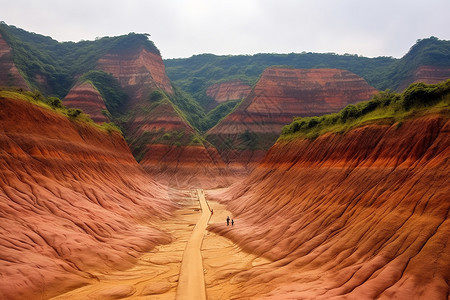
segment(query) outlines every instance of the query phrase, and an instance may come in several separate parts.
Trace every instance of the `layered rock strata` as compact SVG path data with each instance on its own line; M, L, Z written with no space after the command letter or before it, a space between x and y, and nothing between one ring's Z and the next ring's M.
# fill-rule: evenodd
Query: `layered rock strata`
M84 113L88 114L94 122L98 123L109 122L108 118L104 113L108 111L106 107L105 102L103 98L99 92L92 84L88 82L83 82L85 83L80 83L74 86L64 98L63 102L66 107L73 108L77 108L82 109Z
M169 235L157 229L158 220L169 215L175 206L167 189L155 183L141 168L132 156L126 143L120 134L100 130L92 125L88 125L24 101L3 97L0 101L0 215L0 267L2 278L0 285L0 299L42 299L88 283L99 274L113 269L130 267L138 255L153 248L157 244L166 243L171 240Z
M26 89L29 89L28 85L26 81L22 76L14 63L12 49L3 38L1 34L0 35L0 84L2 85Z
M287 142L279 142L271 148L261 165L256 168L248 178L217 198L228 203L228 207L235 215L235 226L217 225L208 228L214 232L227 236L249 251L257 253L271 259L273 263L239 273L229 280L235 283L235 296L245 298L272 299L276 298L287 299L446 299L449 292L450 249L449 236L450 187L447 182L450 175L450 120L448 112L441 115L428 115L391 125L373 125L361 127L345 133L329 133L312 140L297 139Z
M165 72L165 68L161 56L142 47L135 49L129 49L125 51L112 51L98 60L97 64L97 68L112 75L118 80L122 87L133 95L132 99L141 100L148 100L151 90L159 89L168 94L172 94L173 90L172 86Z
M244 83L240 80L234 80L230 81L214 84L208 87L206 91L207 96L214 99L217 104L231 100L243 99L249 94L251 90L251 86Z
M98 61L98 68L113 75L120 83L123 89L131 95L129 102L125 104L129 111L129 117L124 126L125 134L134 155L144 169L156 179L173 187L183 188L190 187L203 187L203 183L208 187L224 185L223 179L218 177L225 174L223 161L212 146L203 143L195 129L190 125L170 100L164 96L156 101L151 99L151 91L160 90L171 96L174 92L170 82L166 75L164 65L160 55L150 52L143 48L139 48L135 52L117 53L113 52L106 55Z
M249 157L256 158L249 163L257 163L263 155L239 155L243 152L265 151L272 146L281 132L282 127L290 123L293 117L300 116L317 116L327 113L336 112L349 104L369 100L377 92L364 79L348 71L335 69L289 69L273 67L266 69L255 87L238 108L213 128L207 132L207 138L219 149L226 163L237 163L247 167Z

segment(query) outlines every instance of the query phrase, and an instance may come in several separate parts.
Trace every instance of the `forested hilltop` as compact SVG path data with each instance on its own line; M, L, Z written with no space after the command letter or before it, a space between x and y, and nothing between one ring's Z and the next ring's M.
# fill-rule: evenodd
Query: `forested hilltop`
M307 69L316 68L335 68L348 70L362 77L371 85L380 90L397 90L405 79L411 76L418 66L427 65L445 67L450 67L450 41L439 40L436 36L420 40L411 48L407 54L400 59L396 59L392 57L382 57L370 58L348 54L340 55L333 53L313 53L309 52L284 54L268 54L219 56L211 54L203 54L181 59L168 59L164 61L169 78L179 87L190 94L204 106L213 100L206 95L207 88L216 83L238 79L251 86L255 84L262 73L267 67L278 66Z
M148 40L149 35L132 33L125 35L113 37L105 37L99 38L94 41L66 42L58 42L50 37L26 31L14 26L9 26L2 21L0 24L0 34L7 42L13 51L13 60L24 78L33 88L50 95L64 97L75 82L76 77L87 72L92 69L98 59L111 50L119 52L130 47L137 47L141 46L152 52L159 54L159 51L152 41ZM45 85L39 80L43 75L46 79Z
M314 53L266 54L227 56L208 54L195 55L190 58L164 60L165 69L174 93L170 93L166 95L182 116L198 131L205 132L214 126L236 108L255 85L263 72L269 67L274 66L305 69L322 68L333 68L347 70L361 76L372 86L379 90L389 90L401 91L413 82L424 79L416 74L419 67L426 66L433 68L425 70L425 80L429 74L439 74L440 78L434 78L434 83L450 78L450 41L440 40L434 36L417 42L403 58L399 59L391 57L370 58L349 54L340 55L333 53ZM12 59L20 74L27 83L29 88L40 92L47 96L65 97L69 91L80 79L92 82L104 98L107 109L116 121L128 112L121 107L124 103L132 101L131 96L124 89L124 83L120 84L110 73L98 69L98 61L108 53L115 53L120 56L131 50L143 48L160 56L160 52L153 42L149 40L149 35L132 33L114 37L102 37L92 41L68 42L59 42L49 37L34 33L0 22L0 35L7 43L12 50L11 57L1 56L0 62ZM211 97L212 90L222 97L220 101ZM151 96L152 89L146 96L153 102L157 102L156 98ZM216 84L234 82L224 88ZM8 86L8 74L5 74L6 81L0 84ZM242 93L235 92L241 87ZM159 89L156 93L166 93Z

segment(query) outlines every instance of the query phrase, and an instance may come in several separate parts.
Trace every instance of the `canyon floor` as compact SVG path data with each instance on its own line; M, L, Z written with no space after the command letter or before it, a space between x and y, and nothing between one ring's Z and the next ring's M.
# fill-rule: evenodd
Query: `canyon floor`
M107 273L92 274L94 278L90 284L58 296L52 299L199 299L231 299L237 297L232 295L241 282L233 278L236 273L271 262L266 259L246 252L225 237L206 231L207 224L221 224L226 227L226 216L234 217L223 205L214 201L206 201L207 195L202 189L197 190L184 191L184 197L176 200L182 206L172 217L161 224L160 228L173 236L172 243L158 246L149 252L142 255L133 267L126 270ZM229 225L230 230L239 230L239 223L237 219L234 226ZM200 256L195 255L196 250ZM211 216L210 209L214 212Z

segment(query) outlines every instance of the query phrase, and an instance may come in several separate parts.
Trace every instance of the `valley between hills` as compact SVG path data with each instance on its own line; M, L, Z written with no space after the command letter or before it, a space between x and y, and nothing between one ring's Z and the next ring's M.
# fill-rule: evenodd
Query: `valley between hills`
M60 43L48 37L0 23L0 228L0 299L448 299L450 291L450 184L450 42L433 37L419 41L401 58L308 53L235 56L196 55L190 58L163 60L157 47L142 33L87 41Z

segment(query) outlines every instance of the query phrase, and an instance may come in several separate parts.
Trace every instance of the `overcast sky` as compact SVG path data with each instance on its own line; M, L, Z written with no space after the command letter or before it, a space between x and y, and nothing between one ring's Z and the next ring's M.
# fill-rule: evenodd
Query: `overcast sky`
M130 32L149 33L164 58L189 57L195 54L210 53L221 55L228 54L281 53L302 52L328 52L357 54L370 57L381 56L402 57L418 39L435 36L441 39L450 40L450 0L381 0L377 1L365 0L158 0L0 0L0 20L32 32L50 36L59 41L93 40L97 37L122 35Z

